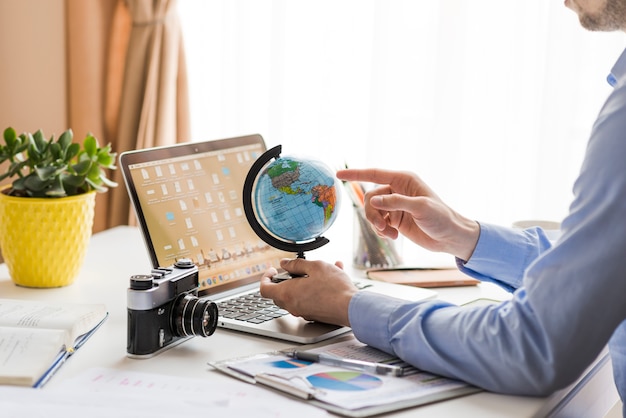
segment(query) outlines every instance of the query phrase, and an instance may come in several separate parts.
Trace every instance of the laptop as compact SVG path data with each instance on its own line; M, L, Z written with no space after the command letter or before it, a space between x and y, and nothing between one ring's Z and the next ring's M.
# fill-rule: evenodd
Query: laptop
M252 164L267 149L261 134L244 136L131 151L121 153L119 162L130 199L134 209L153 268L170 266L181 258L191 259L199 268L198 296L208 298L218 304L219 312L218 327L305 344L314 343L348 332L350 328L309 321L291 315L266 299L259 299L259 283L263 272L270 266L278 267L281 258L294 258L295 254L272 248L258 237L250 226L244 213L242 192L245 179ZM430 290L359 279L354 282L365 291L376 291L405 299L420 300L434 297L436 293ZM261 313L252 312L255 306Z

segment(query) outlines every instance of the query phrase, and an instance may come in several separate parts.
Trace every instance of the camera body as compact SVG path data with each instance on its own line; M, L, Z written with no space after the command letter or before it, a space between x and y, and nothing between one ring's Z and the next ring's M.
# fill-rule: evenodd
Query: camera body
M151 357L194 336L209 337L217 328L218 309L213 301L198 299L198 268L190 259L180 259L171 267L153 269L150 274L131 276L127 297L128 318L127 333L127 353L129 357L138 358Z

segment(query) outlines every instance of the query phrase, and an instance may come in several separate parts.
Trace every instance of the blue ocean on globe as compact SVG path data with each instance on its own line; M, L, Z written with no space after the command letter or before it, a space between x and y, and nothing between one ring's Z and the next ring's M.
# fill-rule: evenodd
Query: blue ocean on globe
M332 224L336 219L339 212L340 198L338 183L334 174L326 165L321 162L310 159L288 156L278 158L271 163L259 174L253 193L254 204L259 220L267 231L284 241L297 242L304 242L312 240L322 235Z

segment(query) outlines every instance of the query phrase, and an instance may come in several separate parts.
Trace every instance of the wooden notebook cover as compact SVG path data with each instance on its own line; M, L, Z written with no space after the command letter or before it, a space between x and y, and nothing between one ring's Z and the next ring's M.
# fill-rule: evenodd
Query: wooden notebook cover
M463 286L477 285L480 281L465 274L455 268L445 269L433 269L401 268L399 269L390 269L370 270L366 273L368 278L385 282L399 284L428 288L433 287L440 287Z

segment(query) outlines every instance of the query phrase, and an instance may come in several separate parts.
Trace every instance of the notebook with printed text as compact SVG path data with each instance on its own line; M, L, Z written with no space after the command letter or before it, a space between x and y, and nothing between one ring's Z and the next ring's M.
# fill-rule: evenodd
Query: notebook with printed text
M270 266L278 267L280 258L293 258L294 254L271 248L257 236L248 223L243 209L242 192L245 178L252 164L267 149L261 134L250 135L124 152L120 156L119 162L130 199L135 211L153 267L168 267L181 258L190 258L199 268L199 296L209 298L218 304L220 314L218 326L239 331L301 343L317 342L348 332L349 328L309 321L295 317L280 309L268 300L258 300L259 282L263 272ZM434 291L360 279L354 282L365 291L375 291L407 299L420 300L435 297Z

